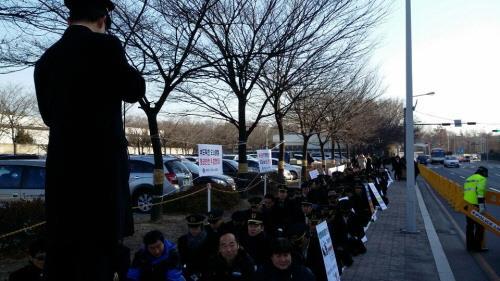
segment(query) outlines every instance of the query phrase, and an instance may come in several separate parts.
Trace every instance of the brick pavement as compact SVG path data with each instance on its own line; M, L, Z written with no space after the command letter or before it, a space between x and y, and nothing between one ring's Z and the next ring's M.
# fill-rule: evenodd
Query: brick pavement
M406 218L405 210L406 200L406 186L404 181L393 183L390 187L388 193L389 201L389 208L383 212L379 210L377 214L378 220L371 223L367 233L368 241L366 245L367 249L367 253L354 258L354 264L350 267L345 269L344 273L341 277L341 281L398 281L402 280L415 281L430 281L439 280L438 274L418 204L416 207L417 226L418 234L404 234L399 230L404 227Z

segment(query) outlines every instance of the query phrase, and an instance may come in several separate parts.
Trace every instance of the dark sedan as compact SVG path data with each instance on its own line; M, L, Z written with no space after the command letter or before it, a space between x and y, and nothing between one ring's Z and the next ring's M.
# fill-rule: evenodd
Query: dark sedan
M193 184L196 186L205 185L209 182L213 187L233 190L236 190L236 185L234 180L232 177L225 175L199 176L199 166L196 164L188 160L182 160L183 164L188 168L193 176Z

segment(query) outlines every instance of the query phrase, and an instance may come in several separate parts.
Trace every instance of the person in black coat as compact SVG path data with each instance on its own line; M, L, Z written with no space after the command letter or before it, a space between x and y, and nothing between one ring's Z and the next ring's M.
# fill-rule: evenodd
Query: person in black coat
M145 82L140 73L128 64L122 44L117 37L105 34L110 22L109 11L113 10L114 4L109 0L64 0L65 4L69 9L69 26L59 40L47 50L35 64L34 79L38 105L43 121L50 129L46 165L46 190L45 194L48 243L46 271L48 280L83 280L110 280L114 273L118 241L133 233L133 223L128 182L129 174L127 146L122 119L122 101L135 103L145 95ZM99 178L82 176L82 171L93 171L100 174Z
M314 275L309 268L294 262L292 256L292 244L285 238L277 238L272 245L270 261L258 269L256 276L255 281L314 281L316 280Z
M202 279L204 281L253 281L254 276L256 269L253 259L247 254L245 250L241 248L239 243L235 235L231 233L226 233L221 236L219 240L219 251L217 255L209 260L209 270Z
M248 219L247 224L247 232L242 235L240 241L241 244L245 250L253 259L257 265L261 265L266 261L269 256L269 245L270 243L269 238L266 232L262 215L258 213L254 213L252 217Z
M179 253L184 276L186 280L197 280L207 271L207 259L210 255L210 246L207 233L203 225L205 218L202 214L194 214L186 217L188 228L188 233L180 237L177 244Z

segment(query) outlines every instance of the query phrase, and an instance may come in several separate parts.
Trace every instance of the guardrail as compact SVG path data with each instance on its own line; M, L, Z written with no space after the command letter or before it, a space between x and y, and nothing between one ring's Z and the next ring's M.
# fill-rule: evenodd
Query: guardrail
M457 183L442 176L423 165L419 164L420 174L434 190L438 193L452 206L455 211L463 213L475 221L481 224L488 230L500 237L500 221L490 214L486 212L482 213L478 212L478 208L470 204L463 199L463 187ZM500 205L500 192L493 190L487 190L485 196L485 200L487 204L496 205Z

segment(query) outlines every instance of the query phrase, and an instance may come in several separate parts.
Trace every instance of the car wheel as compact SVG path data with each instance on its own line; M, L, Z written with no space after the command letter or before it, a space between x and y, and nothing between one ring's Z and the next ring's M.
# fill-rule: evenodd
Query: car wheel
M298 179L298 175L297 172L293 171L290 171L291 176L292 174L292 179L294 180Z
M135 194L134 199L134 207L139 207L135 210L142 213L147 213L151 211L152 207L153 199L152 192L148 190L140 190Z

